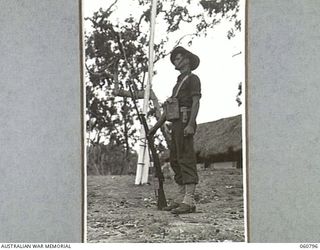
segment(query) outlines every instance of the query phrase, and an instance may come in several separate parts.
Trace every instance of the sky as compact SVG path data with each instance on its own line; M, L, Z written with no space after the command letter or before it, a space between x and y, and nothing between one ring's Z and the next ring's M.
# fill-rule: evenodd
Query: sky
M198 123L208 122L240 114L244 114L245 60L245 55L244 8L244 0L240 0L240 11L238 17L241 19L243 30L237 33L235 37L229 40L227 37L227 31L233 25L226 21L223 21L217 25L209 32L207 37L198 38L194 40L192 46L187 46L187 39L180 44L200 57L200 65L193 73L199 76L201 82L202 96L200 102L200 107L197 119ZM152 81L152 88L159 99L162 103L171 95L172 89L180 72L174 70L174 66L172 65L169 56L155 64L154 68L157 72ZM142 11L136 3L138 1L118 0L114 14L110 17L119 22L130 15L139 17ZM113 2L113 0L83 0L83 11L84 17L89 17L100 8L105 9L109 7ZM177 39L183 35L190 33L190 26L186 25L180 29L177 34L170 36L170 41L173 45ZM162 20L157 17L155 31L155 42L164 34L161 25ZM243 90L241 98L243 104L239 107L236 101L236 97L238 93L238 86L241 81ZM89 33L92 29L89 22L84 22L84 30ZM199 6L193 5L195 11Z

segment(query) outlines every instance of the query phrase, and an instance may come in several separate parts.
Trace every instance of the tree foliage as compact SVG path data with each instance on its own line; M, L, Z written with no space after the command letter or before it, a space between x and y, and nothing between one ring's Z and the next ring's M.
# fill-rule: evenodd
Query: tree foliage
M87 171L88 175L110 175L135 174L135 163L137 160L137 154L134 152L130 152L126 155L126 148L122 145L116 145L112 144L104 145L100 144L98 145L91 145L87 147L88 160L87 165Z
M118 1L116 0L106 9L101 8L90 17L85 18L86 22L90 22L94 30L85 36L85 58L87 70L86 96L87 100L87 131L90 136L89 140L91 144L107 143L117 145L124 145L128 153L136 139L136 117L131 98L113 96L114 90L128 90L128 84L132 84L136 91L144 89L148 67L148 57L147 57L149 33L148 29L150 21L150 0L137 0L141 10L141 16L129 16L120 23L114 22L115 10ZM188 39L189 45L196 37L206 36L208 31L214 28L222 19L226 19L234 23L233 28L227 32L228 39L233 37L237 31L241 31L241 23L237 16L239 9L239 0L201 0L193 1L164 0L158 1L157 10L157 18L162 18L164 25L165 35L155 43L155 63L169 54L172 48L168 48L169 37L180 30L183 25L189 24L196 28L189 34L184 34L176 42L175 47L184 39ZM148 113L154 117L155 107ZM197 11L192 10L196 4Z

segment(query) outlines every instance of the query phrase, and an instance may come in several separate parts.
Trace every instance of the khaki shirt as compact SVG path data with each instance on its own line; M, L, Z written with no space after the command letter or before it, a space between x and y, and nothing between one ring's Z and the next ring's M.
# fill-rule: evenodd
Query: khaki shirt
M200 96L201 98L201 85L200 80L198 76L192 73L189 76L182 85L177 96L178 101L180 107L186 107L191 108L192 104L192 97L196 95ZM172 96L174 96L178 87L180 81L185 77L187 73L184 73L180 75L179 74L176 85L174 87L172 92Z

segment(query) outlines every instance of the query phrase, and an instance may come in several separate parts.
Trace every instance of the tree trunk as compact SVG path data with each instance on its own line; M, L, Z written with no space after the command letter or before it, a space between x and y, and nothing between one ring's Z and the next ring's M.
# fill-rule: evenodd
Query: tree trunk
M125 162L127 163L128 161L129 149L130 151L129 146L128 129L127 122L127 112L128 114L127 105L127 97L123 97L123 103L124 101L123 108L123 112L122 112L124 123L124 128L125 146ZM123 174L125 165L124 163L121 167L120 172L120 177Z

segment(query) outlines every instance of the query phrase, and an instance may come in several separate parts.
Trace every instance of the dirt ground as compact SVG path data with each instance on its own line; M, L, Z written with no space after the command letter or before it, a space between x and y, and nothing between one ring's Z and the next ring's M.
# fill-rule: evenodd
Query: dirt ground
M199 169L200 182L197 186L196 196L197 206L196 213L180 215L174 215L169 212L157 210L153 184L140 186L134 185L135 176L88 176L88 194L87 239L88 243L123 242L230 242L244 242L244 220L242 174L242 169ZM168 201L172 197L175 184L172 179L165 179L165 193ZM151 183L154 177L150 177Z

